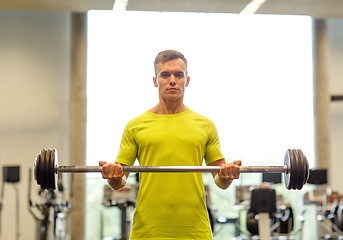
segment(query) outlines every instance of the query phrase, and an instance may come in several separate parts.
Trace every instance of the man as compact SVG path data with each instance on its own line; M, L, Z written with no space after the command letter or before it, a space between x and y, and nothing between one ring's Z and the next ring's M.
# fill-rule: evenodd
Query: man
M158 54L154 62L155 70L155 76L153 82L159 93L159 102L156 106L129 122L124 131L118 156L114 164L103 162L98 162L102 167L102 175L108 182L113 189L119 189L125 186L128 174L123 174L122 166L133 165L137 157L141 166L201 166L204 159L206 164L212 166L221 166L220 173L213 173L214 180L217 186L223 189L228 188L232 181L239 178L241 161L226 163L220 149L217 131L213 122L187 108L183 103L185 88L189 86L190 78L187 74L187 61L181 52L167 50ZM130 239L212 239L209 219L206 207L202 173L140 173L140 187L133 219L133 224Z

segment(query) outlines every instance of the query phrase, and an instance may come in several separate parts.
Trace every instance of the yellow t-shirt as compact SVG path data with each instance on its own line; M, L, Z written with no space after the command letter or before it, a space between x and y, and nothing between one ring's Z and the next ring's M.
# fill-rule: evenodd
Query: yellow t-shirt
M158 115L148 111L129 122L124 131L118 156L116 162L132 166L137 158L141 166L201 166L204 158L206 164L224 158L221 152L216 128L213 122L189 109L183 112L171 115ZM140 173L140 187L133 219L133 224L130 239L205 239L213 239L210 227L208 213L206 207L202 173Z

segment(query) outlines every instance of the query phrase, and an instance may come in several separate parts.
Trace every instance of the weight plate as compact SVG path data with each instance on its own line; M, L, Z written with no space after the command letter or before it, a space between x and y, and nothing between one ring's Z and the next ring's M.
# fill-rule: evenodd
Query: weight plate
M295 156L293 151L289 149L290 153L290 166L291 170L290 181L290 189L296 189L296 178L297 174L296 161Z
M309 178L310 174L310 170L308 161L306 156L303 154L306 160L307 173L306 171L307 175L306 177L305 184L306 184Z
M297 165L298 163L297 156L294 149L292 149L291 152L291 163L292 175L291 175L293 180L292 183L292 189L297 189L298 183L298 177L299 171Z
M307 170L306 173L306 178L303 180L305 181L304 184L306 184L309 178L310 173L310 169L309 166L308 161L305 155L304 154L305 157Z
M58 174L56 170L57 170L58 164L58 154L57 149L54 148L53 151L54 149L54 167L53 171L55 178L55 189L58 181ZM63 173L58 173L61 174Z
M305 157L307 170L306 173L306 177L304 185L305 184L306 184L309 178L310 174L310 170L308 161L305 155L304 154Z
M292 150L294 157L295 170L296 174L294 176L294 188L293 188L294 190L298 189L301 181L300 178L302 174L302 170L301 169L303 168L299 168L299 164L300 165L302 161L299 157L297 152L296 149L294 149Z
M296 149L291 150L293 151L295 167L295 170L296 174L294 176L295 181L294 184L294 188L292 189L297 190L299 188L302 183L303 168L302 161L302 157L301 159Z
M40 159L39 170L39 176L41 189L45 189L46 184L45 173L45 164L46 166L45 153L46 153L45 149L42 149L40 153L41 157Z
M52 151L51 149L47 149L47 167L46 171L47 181L48 179L46 188L49 190L53 188L53 184L54 176L52 172L53 170L53 160Z
M286 187L286 188L290 190L291 189L290 186L290 156L289 151L286 151L284 159L284 166L285 164L288 168L288 172L284 174L284 183Z
M39 169L41 155L39 154L41 153L37 154L34 165L34 176L37 183L39 186L40 182Z
M304 163L303 158L301 154L299 154L298 150L293 149L294 153L294 155L297 157L295 158L296 162L297 173L296 177L297 181L296 180L295 188L299 190L302 188L303 184L303 180L305 173L304 167Z
M44 170L45 176L45 189L49 189L50 185L49 171L50 167L50 153L51 153L50 149L46 149L45 156L45 166Z
M45 189L49 189L50 183L49 174L49 170L50 168L49 169L50 164L49 166L50 160L50 151L49 149L45 149L45 165L44 169L45 183Z
M302 164L301 166L299 165L302 169L303 174L299 177L299 178L301 182L298 184L300 184L298 190L301 190L305 183L305 181L307 177L307 164L306 159L304 155L300 149L297 150L299 156L300 156L302 160Z
M54 172L53 170L54 174L57 174L57 171L56 171L58 164L58 154L57 149L54 148L53 151L54 149Z
M298 160L297 166L299 170L298 180L299 180L297 189L299 190L302 189L302 188L304 184L304 178L306 169L304 168L306 168L303 156L299 151L299 150L300 149L296 150L296 154L298 155L299 162Z
M291 149L288 149L289 153L290 170L291 170L289 183L289 187L290 189L294 189L294 184L295 180L294 177L296 173L296 169L294 167L294 157L293 153Z
M304 165L304 170L303 185L305 185L306 184L309 177L309 165L306 157L303 153L302 150L299 149L298 151L301 156L303 157Z
M50 183L49 173L50 169L49 167L50 165L50 149L45 149L45 166L44 170L45 182L45 188L43 189L49 189Z
M42 162L43 156L43 149L42 149L39 154L39 164L37 165L38 167L38 171L37 173L39 174L37 174L39 182L40 187L42 187L42 169L41 169L43 164L43 160Z
M294 183L293 187L295 187L292 189L297 189L298 187L300 171L298 166L299 162L300 161L297 153L295 149L292 149L292 153L294 157L293 166L292 164L295 173L297 173L294 176Z
M50 176L51 182L50 189L55 190L56 188L56 174L54 173L55 167L55 157L56 159L55 149L51 149L51 156L50 173L51 175Z

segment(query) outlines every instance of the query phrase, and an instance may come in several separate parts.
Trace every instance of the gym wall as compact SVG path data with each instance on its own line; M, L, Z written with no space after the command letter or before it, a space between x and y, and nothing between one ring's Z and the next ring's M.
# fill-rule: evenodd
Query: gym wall
M69 90L70 68L70 13L58 12L38 12L0 11L0 154L0 169L5 165L20 165L20 181L18 185L20 202L19 207L19 223L21 239L35 239L36 228L36 222L28 210L28 182L29 168L32 168L35 157L42 147L55 147L59 149L60 163L66 165L69 155L69 124ZM16 225L16 217L15 192L12 184L5 184L3 208L1 214L2 239L15 239ZM37 196L38 189L32 180L32 197ZM2 169L0 178L2 182Z

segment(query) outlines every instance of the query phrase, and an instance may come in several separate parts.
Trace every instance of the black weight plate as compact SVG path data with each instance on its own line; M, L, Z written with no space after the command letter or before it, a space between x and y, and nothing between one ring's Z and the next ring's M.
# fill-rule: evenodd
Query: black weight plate
M40 166L41 153L37 154L34 165L34 173L35 179L38 185L40 184L39 166Z
M288 166L288 173L285 173L284 176L284 183L286 187L286 188L290 190L291 189L290 186L290 152L288 151L286 151L284 159L284 165Z
M307 173L306 171L307 175L307 178L306 176L305 184L306 184L309 178L310 174L310 170L308 161L306 156L304 154L304 156L306 160Z
M56 174L54 173L55 167L55 157L56 157L55 153L55 149L51 149L51 158L50 171L51 187L50 189L55 190L56 188Z
M298 183L298 175L299 173L297 165L298 162L296 153L295 152L293 148L291 151L291 161L292 177L293 181L292 182L292 189L297 189Z
M45 189L49 189L50 184L49 173L50 156L50 152L49 149L45 149L45 166L44 170L45 182Z
M303 159L301 155L298 151L294 149L294 155L296 156L295 160L296 160L297 173L296 177L297 181L296 180L295 188L299 190L302 188L303 184L303 180L305 173L304 168L304 164Z
M306 178L303 180L305 180L304 184L306 184L309 178L310 174L310 170L308 161L305 155L303 155L305 158L307 171L306 172Z
M43 189L49 189L50 184L49 173L50 156L50 151L49 149L45 149L45 166L44 170L45 184L45 188Z
M289 148L290 160L290 173L291 171L290 176L290 189L295 189L295 185L296 179L295 180L296 172L296 168L294 167L295 163L294 157L295 159L295 157L292 150L290 149Z
M303 185L305 185L306 184L309 177L309 165L306 157L303 153L302 150L299 149L298 151L301 156L303 157L304 165L304 171L305 171L303 179Z
M45 156L45 164L46 162L44 170L45 176L45 189L49 189L50 187L49 168L50 170L50 151L51 153L50 149L46 149Z
M54 174L58 174L57 173L56 169L58 165L58 154L57 149L54 148L53 151L54 149L54 157L55 155L54 162Z
M298 190L302 189L303 185L306 183L308 167L307 166L307 160L306 158L300 149L298 149L297 152L299 156L299 158L301 158L302 163L297 165L301 168L303 173L302 174L299 178L301 182L299 182L299 185Z
M299 157L300 155L301 161L301 165L299 164L300 169L301 167L302 175L299 176L299 183L298 190L301 190L304 185L304 179L306 176L307 175L306 172L307 171L306 162L304 158L304 156L301 150L299 149L297 150Z
M294 160L292 166L295 171L293 171L297 174L294 175L294 186L293 184L294 189L297 189L298 187L300 172L299 166L298 165L300 160L297 153L295 149L292 149L292 153L294 157L293 160Z
M290 151L290 166L291 170L290 181L290 188L294 190L295 188L296 190L296 184L297 168L294 166L296 166L296 162L294 152L292 150L288 150Z
M300 160L297 152L295 149L292 150L294 158L293 159L293 166L295 166L294 183L293 188L294 190L298 189L301 175L302 173L301 168L299 168L299 164L301 164L301 158Z
M41 155L39 167L39 171L40 185L41 189L45 189L46 184L45 173L45 168L46 162L45 158L46 154L44 153L46 153L45 149L42 149L41 151Z
M39 183L39 184L42 189L42 181L44 181L43 177L44 179L43 172L42 168L44 164L43 162L43 159L45 155L44 153L43 155L43 151L45 150L41 149L40 154L38 169ZM44 186L44 183L43 184Z
M55 189L57 184L58 178L57 168L58 166L58 154L57 149L54 148L53 151L54 149L54 169L53 173L54 171L55 181ZM61 174L63 173L58 173Z
M47 159L46 157L47 163L46 174L47 180L47 184L46 188L49 190L53 188L53 183L54 177L52 173L53 169L52 167L53 165L53 160L52 151L51 149L47 149Z

